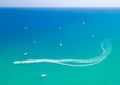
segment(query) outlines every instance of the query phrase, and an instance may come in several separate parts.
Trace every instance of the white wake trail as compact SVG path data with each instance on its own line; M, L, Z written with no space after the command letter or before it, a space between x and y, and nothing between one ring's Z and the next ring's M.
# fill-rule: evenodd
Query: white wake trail
M102 61L107 58L107 56L111 53L112 47L111 43L111 39L106 39L101 43L101 47L102 51L101 55L91 58L87 59L29 59L22 61L16 61L12 63L15 64L24 64L39 63L52 63L66 66L81 67L94 65L100 63Z

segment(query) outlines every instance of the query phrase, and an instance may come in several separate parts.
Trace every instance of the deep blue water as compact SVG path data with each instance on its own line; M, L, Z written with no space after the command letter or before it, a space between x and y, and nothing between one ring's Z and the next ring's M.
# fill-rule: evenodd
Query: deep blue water
M75 84L82 85L94 85L99 84L104 85L114 85L112 84L118 85L120 84L119 80L119 76L115 76L120 74L118 73L119 69L119 51L120 47L119 43L120 35L120 8L113 9L109 8L109 9L98 8L94 9L94 8L89 9L89 8L84 9L80 8L0 8L0 61L0 65L3 69L0 72L3 77L4 78L0 78L0 83L2 80L2 85L28 85L33 85L37 84L44 85L67 85L67 84L71 85ZM54 65L45 64L29 65L13 65L12 62L19 60L24 60L34 58L32 59L45 58L52 58L56 59L69 58L90 58L99 55L101 52L101 48L100 46L102 41L107 38L113 39L113 50L108 58L101 64L86 68L70 68ZM49 77L42 81L41 82L38 78L40 74L46 72ZM28 52L28 56L24 56L24 52ZM37 42L34 45L33 41ZM62 45L60 48L60 42ZM75 79L71 77L77 77ZM109 82L113 80L110 84ZM111 75L111 77L108 76ZM67 82L70 81L70 83Z

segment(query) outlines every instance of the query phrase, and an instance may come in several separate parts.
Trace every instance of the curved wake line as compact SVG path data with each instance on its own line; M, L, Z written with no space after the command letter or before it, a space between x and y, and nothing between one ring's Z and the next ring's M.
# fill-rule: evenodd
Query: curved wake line
M107 56L111 53L112 47L111 43L111 39L106 39L101 43L101 47L102 51L101 55L91 58L87 59L28 59L24 61L16 61L12 63L15 64L24 64L39 63L50 63L62 65L66 66L81 67L94 65L100 63L102 61L107 58ZM75 64L69 64L71 63L77 63Z

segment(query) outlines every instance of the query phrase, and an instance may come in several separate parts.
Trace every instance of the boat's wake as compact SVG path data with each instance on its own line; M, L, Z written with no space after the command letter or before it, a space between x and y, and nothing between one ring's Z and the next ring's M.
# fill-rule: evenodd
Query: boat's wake
M111 53L112 47L111 43L111 39L106 39L101 43L101 47L102 51L101 55L91 58L87 59L29 59L22 61L16 61L12 63L15 64L24 64L39 63L51 63L58 64L66 66L81 67L94 65L99 63L105 59L106 59L109 54Z

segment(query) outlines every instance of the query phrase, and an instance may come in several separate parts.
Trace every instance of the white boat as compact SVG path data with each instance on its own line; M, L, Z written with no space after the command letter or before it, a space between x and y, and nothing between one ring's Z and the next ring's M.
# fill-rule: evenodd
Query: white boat
M47 76L46 74L41 74L40 78L43 78Z
M29 54L27 53L26 51L23 55L25 56Z

